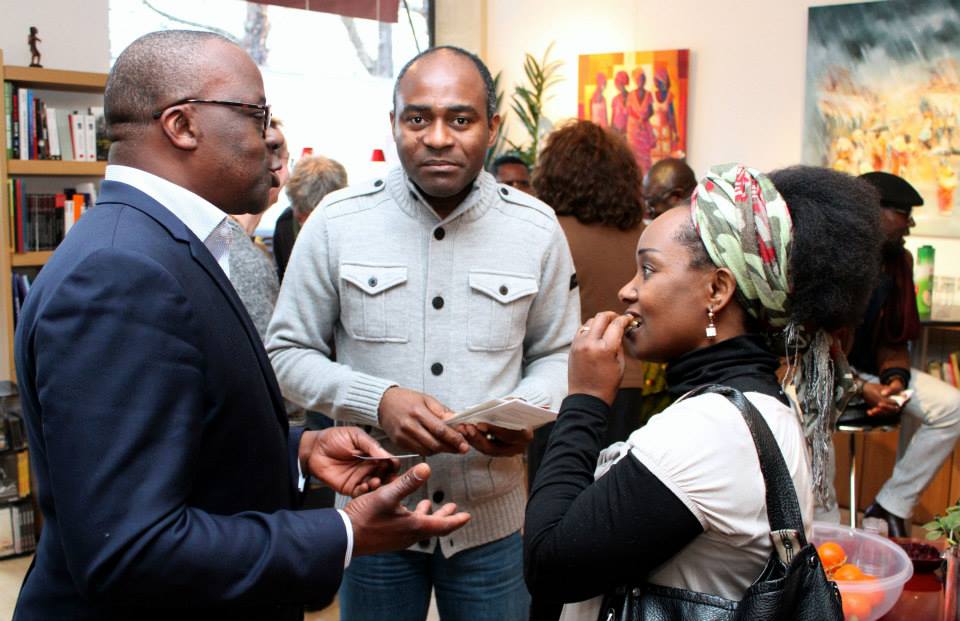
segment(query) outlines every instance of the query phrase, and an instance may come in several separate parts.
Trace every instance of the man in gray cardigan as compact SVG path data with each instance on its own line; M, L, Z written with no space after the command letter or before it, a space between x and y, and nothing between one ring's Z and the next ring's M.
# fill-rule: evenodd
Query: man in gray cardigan
M392 451L422 455L435 471L418 500L436 505L452 501L474 517L467 526L448 537L425 540L403 552L355 559L346 572L340 595L341 619L425 619L432 587L444 620L525 619L530 600L522 580L521 528L526 494L521 456L533 434L483 426L450 427L442 421L453 413L491 398L513 396L539 406L557 407L566 391L567 352L578 323L579 305L573 264L565 238L551 209L527 194L497 183L481 167L499 123L490 73L478 58L459 48L444 47L427 50L404 67L397 80L391 121L402 167L392 170L385 178L328 195L306 223L294 248L268 335L268 351L286 397L307 408L326 412L339 421L364 425Z

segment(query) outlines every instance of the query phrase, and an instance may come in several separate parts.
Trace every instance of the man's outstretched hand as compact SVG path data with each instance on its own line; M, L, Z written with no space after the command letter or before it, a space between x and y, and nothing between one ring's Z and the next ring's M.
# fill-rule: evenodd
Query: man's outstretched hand
M471 517L467 512L457 512L455 503L448 503L430 514L431 501L427 499L420 502L413 512L401 505L402 500L420 488L430 476L430 466L425 463L421 463L408 470L400 477L376 490L351 500L344 509L351 519L354 535L353 555L363 555L391 551L403 550L420 540L436 536L443 536L465 525Z
M400 467L400 463L375 440L357 427L334 427L320 431L305 431L300 439L299 456L304 474L311 474L341 494L357 496L376 489L391 478ZM384 459L363 461L357 458L361 455Z

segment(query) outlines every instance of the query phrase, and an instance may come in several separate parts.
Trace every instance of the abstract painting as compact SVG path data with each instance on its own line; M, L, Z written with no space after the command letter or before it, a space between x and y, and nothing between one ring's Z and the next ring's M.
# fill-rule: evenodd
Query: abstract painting
M912 183L924 198L924 206L914 210L915 234L960 237L960 209L956 209L960 145L960 0L893 0L809 8L803 162L828 167L855 175L871 171L886 171L900 176Z
M668 157L686 157L689 50L668 50L664 51L624 52L584 55L579 56L578 102L578 118L589 120L623 135L631 147L643 172L647 171L653 163Z

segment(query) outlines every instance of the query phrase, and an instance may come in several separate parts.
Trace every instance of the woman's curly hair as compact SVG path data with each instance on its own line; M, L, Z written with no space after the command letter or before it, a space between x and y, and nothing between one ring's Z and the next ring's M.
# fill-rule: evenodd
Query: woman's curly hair
M573 215L582 223L599 223L624 230L634 227L642 218L642 175L633 153L623 137L588 121L573 121L552 132L547 138L547 143L540 155L531 181L538 198L552 207L558 215Z
M828 169L808 166L794 166L771 172L769 177L788 205L794 225L794 237L790 267L791 283L791 319L799 324L812 325L829 331L858 324L864 316L871 293L877 284L881 266L880 252L882 243L879 197L873 186L861 179Z

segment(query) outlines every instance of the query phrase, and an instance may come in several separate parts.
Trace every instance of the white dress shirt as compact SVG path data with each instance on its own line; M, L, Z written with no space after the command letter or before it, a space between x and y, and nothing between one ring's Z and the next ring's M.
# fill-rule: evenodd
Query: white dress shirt
M158 176L136 168L120 165L107 165L105 173L105 180L119 182L129 185L153 198L180 220L199 239L203 242L229 280L229 253L233 237L224 212L205 199L181 186ZM347 540L344 567L348 566L352 557L353 539L352 523L348 515L342 510L338 510L346 530ZM298 488L302 491L306 482L298 459Z
M229 277L229 247L232 240L231 232L226 221L227 215L213 204L194 193L165 179L142 170L126 166L110 165L106 167L105 180L121 182L136 188L156 200L186 225L189 230L204 243L226 275Z

